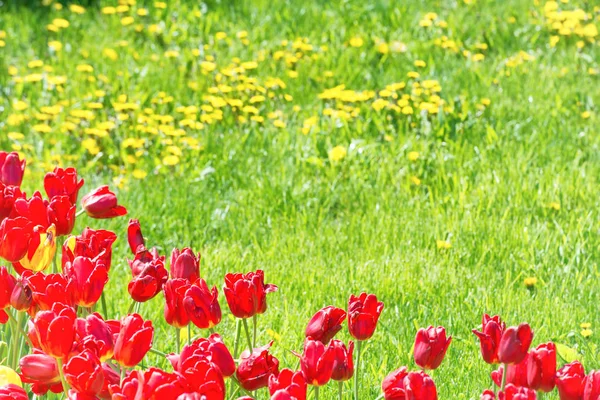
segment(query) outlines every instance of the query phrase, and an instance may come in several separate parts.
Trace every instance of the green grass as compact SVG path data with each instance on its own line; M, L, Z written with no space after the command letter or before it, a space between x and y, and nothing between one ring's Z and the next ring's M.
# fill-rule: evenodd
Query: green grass
M600 368L597 357L600 237L599 225L600 167L598 126L599 76L587 71L600 68L598 44L588 43L579 51L574 37L564 38L552 49L542 4L523 1L477 1L471 6L460 1L296 2L254 0L243 5L210 1L200 18L193 17L194 2L172 2L167 10L157 10L149 3L150 15L122 28L119 17L100 15L99 5L91 5L81 17L64 10L8 3L0 7L0 26L7 32L6 46L0 49L0 147L20 149L34 163L24 185L30 194L59 153L62 164L78 166L87 181L86 189L105 182L122 181L119 197L132 218L139 218L148 242L167 256L173 247L190 246L203 254L201 273L210 285L222 286L224 273L265 269L267 281L281 288L268 298L269 311L259 319L260 342L271 340L268 328L280 335L273 350L284 368L298 364L289 350L301 350L304 328L314 312L328 304L345 307L350 293L373 292L386 304L376 333L365 348L360 399L376 399L383 376L403 364L413 368L411 349L417 328L442 324L454 338L444 363L433 375L441 398L475 399L492 382L471 329L477 327L484 312L499 314L512 326L527 320L535 331L534 345L551 340L578 349L588 370ZM173 103L154 107L158 114L178 116L176 105L203 105L202 95L214 84L213 75L202 74L190 49L212 42L217 31L227 32L230 43L210 47L220 69L237 56L243 61L260 60L261 50L268 54L250 74L263 83L267 77L281 77L293 99L266 101L260 115L280 109L287 128L236 122L229 108L221 121L185 133L199 140L202 150L185 148L177 166L166 166L160 161L167 153L163 135L140 134L128 121L98 141L102 153L96 157L82 147L84 122L71 135L59 132L71 108L83 108L92 90L107 90L104 108L96 112L99 121L115 119L111 104L122 93L143 107L152 107L151 99L161 90L174 97ZM324 90L342 84L353 90L381 90L388 84L407 80L408 71L440 81L443 99L454 108L440 116L424 118L362 107L359 117L334 124L322 113L328 103L316 97ZM108 288L110 316L124 315L129 305L126 233L127 219L95 221L82 217L75 230L88 226L110 228L119 234ZM6 68L17 65L21 77L32 59L40 59L68 78L63 94L34 83L14 83ZM291 41L306 36L314 46L327 46L316 61L306 57L297 63L298 79L289 78L285 64L271 58L283 39ZM49 133L34 133L35 117L14 127L5 122L10 114L33 115L41 107L66 99L73 101L56 118ZM168 352L174 349L173 329L162 320L162 300L159 296L141 307L142 315L155 321L157 349ZM477 62L434 45L443 33L473 53L477 42L488 43L484 61ZM144 151L132 166L120 144L127 137L148 137ZM406 43L407 52L380 55L375 38ZM133 25L163 22L166 33L158 37L134 32ZM427 12L436 12L449 28L424 29L418 24ZM235 324L221 295L225 317L219 329L232 344ZM67 18L72 25L58 34L48 33L44 27L57 17ZM505 67L506 60L523 50L536 57L515 68ZM319 116L319 132L301 133L304 118ZM328 151L339 144L349 151L339 163L328 160ZM573 1L563 8L583 7L599 25L591 2ZM65 48L57 55L49 54L47 40L60 40ZM30 108L20 113L10 108L14 99L25 99ZM101 55L104 48L119 49L119 60L113 61ZM75 72L76 65L84 62L95 66L92 74ZM579 324L590 322L595 334L584 339ZM337 398L334 384L321 391L321 399ZM365 39L360 49L346 45L354 35ZM106 74L108 83L88 82L86 76ZM143 181L132 178L132 170L140 168L149 173ZM249 45L242 45L234 34L248 30ZM180 58L164 59L167 49L179 49ZM522 283L527 276L538 278L532 290ZM450 241L451 249L437 249L436 240ZM475 107L485 97L492 103L482 111ZM7 132L22 132L25 139L9 139ZM426 68L414 68L414 60L425 60ZM408 152L419 152L417 161L409 161ZM149 355L147 364L166 364ZM199 91L188 88L189 81L198 81ZM118 40L129 40L127 46L117 48ZM346 329L338 337L349 340Z

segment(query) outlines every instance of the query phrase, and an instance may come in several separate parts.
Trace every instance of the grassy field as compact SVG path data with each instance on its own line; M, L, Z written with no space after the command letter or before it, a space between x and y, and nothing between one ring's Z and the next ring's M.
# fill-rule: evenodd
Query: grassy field
M127 7L103 0L80 8L53 2L5 2L0 9L0 149L19 151L32 162L23 186L31 193L42 175L56 164L76 166L86 178L86 188L109 181L132 218L139 218L148 242L168 255L173 247L190 246L203 254L201 273L210 285L222 286L224 273L265 269L267 282L277 284L281 290L268 296L269 310L259 321L261 343L275 339L274 353L286 367L298 364L289 350L300 350L306 322L320 307L331 304L344 308L350 293L372 292L386 303L379 327L366 347L360 399L377 398L382 378L395 367L413 365L411 349L417 327L442 324L454 338L445 361L433 375L441 399L474 399L492 383L471 329L478 327L483 312L499 314L511 325L529 321L535 332L534 345L550 340L577 349L587 369L599 369L598 349L600 157L598 124L600 96L599 8L590 1L341 1L224 1L156 3L139 1ZM124 314L129 306L126 230L127 218L97 222L81 217L76 231L87 225L109 228L119 234L111 272L109 308L113 316ZM162 320L163 299L159 296L141 307L142 315L157 322L156 348L167 352L174 348L173 329ZM235 326L222 295L225 319L220 328L231 344ZM321 391L322 398L335 399L337 389L332 385ZM146 362L167 366L153 355ZM525 278L537 278L532 287L525 286ZM582 332L581 323L591 323L591 331Z

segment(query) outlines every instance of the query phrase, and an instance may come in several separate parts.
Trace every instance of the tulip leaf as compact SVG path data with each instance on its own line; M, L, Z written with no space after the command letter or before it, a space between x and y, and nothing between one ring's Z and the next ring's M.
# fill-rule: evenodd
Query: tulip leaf
M581 360L582 356L583 355L579 354L577 350L569 347L565 345L559 343L555 343L558 355L566 362L568 363L572 362L576 360Z

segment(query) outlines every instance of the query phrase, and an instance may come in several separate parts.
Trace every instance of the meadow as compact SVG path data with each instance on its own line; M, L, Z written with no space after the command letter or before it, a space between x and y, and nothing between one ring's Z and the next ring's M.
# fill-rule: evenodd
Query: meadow
M189 247L202 254L201 277L219 288L224 317L218 328L230 345L236 328L221 290L225 273L265 270L266 281L280 288L268 296L268 311L258 319L258 342L275 341L272 351L283 367L296 368L298 361L290 350L301 351L307 321L324 305L345 308L350 294L373 293L386 304L375 335L367 343L362 361L360 399L377 399L383 379L392 369L413 365L412 348L417 328L442 325L454 337L443 364L432 373L440 399L476 399L490 385L490 367L481 360L478 340L470 331L480 325L482 313L498 314L510 325L529 322L535 333L533 345L549 341L559 343L559 364L579 358L588 370L600 369L598 356L600 227L600 138L598 130L600 95L599 6L592 1L485 0L427 1L183 1L101 1L89 3L9 0L0 5L0 150L18 152L28 163L22 187L29 195L39 189L42 176L56 166L74 166L85 179L83 193L107 183L128 210L128 217L105 220L78 217L75 233L88 226L117 232L107 296L108 315L124 316L130 306L127 231L128 218L138 218L147 242L168 257L173 248ZM164 321L162 295L140 305L140 315L155 322L155 348L167 353L175 349L174 329ZM146 356L145 364L168 368L168 362L155 354ZM321 389L321 399L337 399L336 385ZM344 341L351 339L346 328L337 335ZM544 398L559 399L555 392Z

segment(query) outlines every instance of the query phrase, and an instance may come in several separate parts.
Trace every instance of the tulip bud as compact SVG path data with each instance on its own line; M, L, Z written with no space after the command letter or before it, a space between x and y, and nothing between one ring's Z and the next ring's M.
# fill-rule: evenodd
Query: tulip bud
M140 315L136 314L130 314L122 320L119 334L116 341L113 356L116 361L124 367L129 368L136 366L145 356L152 346L153 335L154 331L151 320L144 321Z
M305 336L314 340L318 340L325 344L327 344L342 328L341 324L342 324L346 317L346 312L342 309L331 306L327 306L320 310L313 316L309 322L305 332Z
M350 341L347 349L345 345L341 340L331 340L331 346L334 350L334 362L333 367L332 380L339 381L346 381L352 378L354 373L353 356L354 342Z
M215 285L210 291L204 279L200 278L187 289L183 302L184 308L188 314L191 321L200 329L210 329L219 324L222 316L220 306L218 302L218 291Z
M172 278L181 278L193 283L200 277L200 262L201 256L199 252L196 257L190 248L185 248L181 251L175 248L172 252L171 257L171 268L170 272Z
M432 326L426 329L421 328L417 333L414 346L414 358L416 364L425 369L434 369L438 368L444 358L451 341L451 337L446 338L446 333L445 328L441 327L435 328Z
M130 247L131 251L134 255L137 253L138 249L145 249L145 241L141 229L140 225L139 220L135 219L130 219L128 226L128 243Z
M25 160L20 160L17 152L7 153L3 151L0 151L0 182L5 185L16 186L20 186L23 178L26 162Z
M491 364L496 364L499 362L498 355L498 349L501 338L505 328L506 328L505 323L502 322L499 316L490 317L488 314L484 314L482 321L482 331L480 332L474 329L471 331L479 338L480 342L481 353L485 362Z
M505 330L500 341L498 352L499 360L501 363L508 364L518 364L527 356L528 350L533 338L533 333L530 327L526 322L516 327L510 327Z
M35 383L49 385L60 382L60 378L56 359L48 355L41 353L34 354L30 354L25 356L20 359L19 364L22 378L24 383Z
M404 378L404 384L406 395L406 400L437 400L437 391L433 380L423 371L411 372Z
M385 400L405 400L406 395L404 383L404 379L408 376L408 371L406 367L402 367L398 369L393 371L386 376L382 383L382 389Z
M74 227L76 216L76 206L70 202L67 195L53 197L47 207L48 217L50 223L56 226L56 235L60 236L70 235Z
M279 361L268 352L273 342L271 342L265 346L253 350L251 354L249 351L242 352L241 359L236 372L236 376L242 387L250 392L268 386L269 377L274 374L278 376L279 370Z
M32 305L32 291L26 279L21 278L17 280L10 297L10 305L18 311L25 311L29 310Z
M583 383L585 376L584 366L578 361L573 362L565 365L557 371L555 382L561 400L581 400L583 395Z
M226 274L225 281L224 291L228 305L233 315L239 318L249 318L257 314L262 314L267 310L266 294L277 290L277 286L264 283L264 273L261 269L254 272L250 272L246 274Z
M117 204L118 202L116 195L109 190L108 186L102 186L85 195L82 199L82 206L88 216L98 219L104 219L122 216L127 214L126 208Z
M527 373L527 377L528 387L534 390L545 392L549 392L553 390L555 385L555 378L557 365L556 356L556 347L554 343L551 342L539 345L537 348L531 350L529 354Z
M378 302L377 297L372 294L362 293L357 297L351 294L348 304L348 324L350 333L356 340L366 340L372 337L376 328L379 317L384 307L384 302Z

